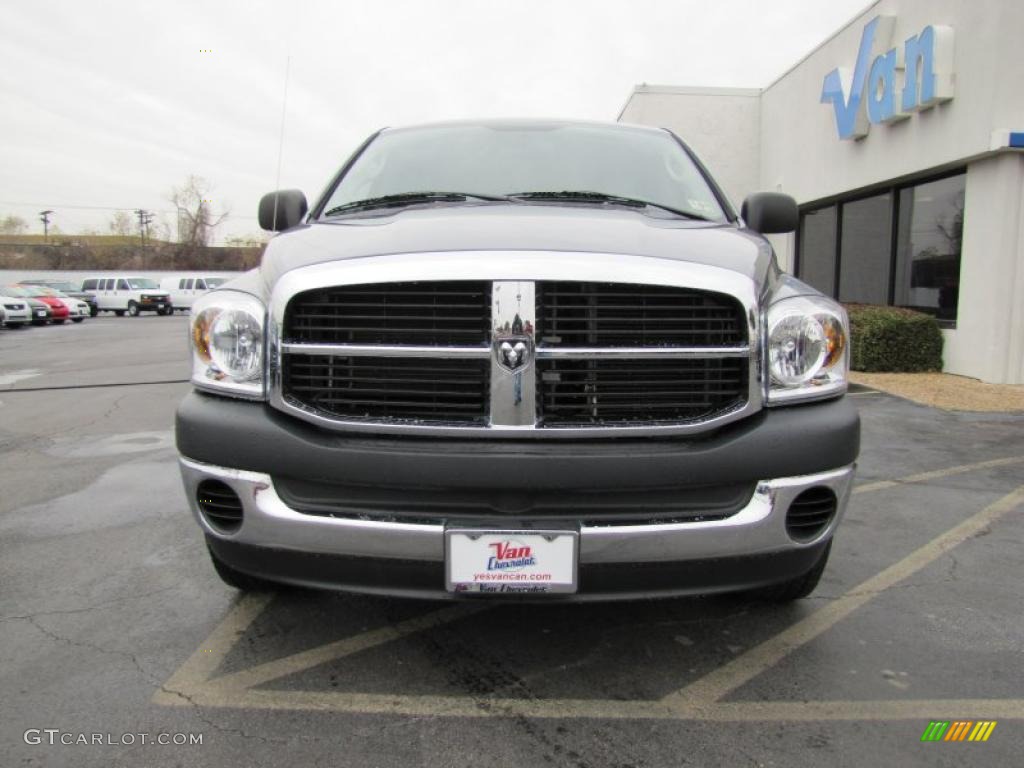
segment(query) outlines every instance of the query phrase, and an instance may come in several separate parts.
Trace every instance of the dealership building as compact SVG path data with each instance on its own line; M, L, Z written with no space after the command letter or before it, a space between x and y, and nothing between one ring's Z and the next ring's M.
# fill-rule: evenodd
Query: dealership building
M782 267L840 301L910 307L935 315L943 329L945 371L996 383L1024 384L1024 3L1013 0L881 0L868 7L765 89L747 89L643 85L636 87L619 117L622 122L663 126L676 131L697 152L736 205L750 192L768 190L791 194L801 207L798 233L772 237Z

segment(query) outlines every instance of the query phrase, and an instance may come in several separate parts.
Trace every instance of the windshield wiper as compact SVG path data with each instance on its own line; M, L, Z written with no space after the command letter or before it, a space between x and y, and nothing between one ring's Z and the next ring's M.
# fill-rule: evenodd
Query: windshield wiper
M527 200L567 200L584 203L614 204L637 208L654 207L687 218L705 221L711 221L707 216L690 211L683 210L649 201L592 191L567 191L533 192L517 193L507 196L512 199Z
M419 203L442 202L464 202L468 200L499 201L507 201L508 198L500 196L453 192L411 192L394 194L354 201L337 206L326 211L323 215L327 216L354 211L368 210L376 208L402 207Z

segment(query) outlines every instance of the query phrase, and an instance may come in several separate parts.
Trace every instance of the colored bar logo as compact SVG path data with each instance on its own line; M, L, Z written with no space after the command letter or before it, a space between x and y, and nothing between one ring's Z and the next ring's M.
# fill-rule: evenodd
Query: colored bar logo
M954 741L960 742L964 741L979 742L988 741L998 721L930 721L923 733L920 740L923 742Z

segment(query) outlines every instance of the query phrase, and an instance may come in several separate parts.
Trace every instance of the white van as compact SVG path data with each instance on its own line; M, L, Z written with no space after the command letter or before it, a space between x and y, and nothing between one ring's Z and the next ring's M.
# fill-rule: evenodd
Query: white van
M162 290L157 282L153 279L134 276L105 276L85 279L81 289L96 296L98 309L102 311L112 311L120 317L126 313L131 316L135 316L144 311L153 311L161 315L169 315L173 313L173 305L167 291Z
M190 309L195 299L226 282L228 278L199 275L189 275L185 276L169 277L162 279L161 288L169 293L174 309L185 310Z

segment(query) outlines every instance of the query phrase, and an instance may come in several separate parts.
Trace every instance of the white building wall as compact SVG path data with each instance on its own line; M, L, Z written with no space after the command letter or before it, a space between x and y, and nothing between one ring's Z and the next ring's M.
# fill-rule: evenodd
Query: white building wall
M966 188L958 322L956 330L945 330L944 361L946 371L997 383L1024 383L1024 153L1002 153L972 163L968 168Z
M1024 25L1024 2L997 0L879 0L763 91L761 110L761 184L767 189L779 189L795 197L801 204L933 169L957 165L990 152L993 132L1024 127L1024 53L1019 44ZM837 66L853 69L865 24L878 15L896 17L892 38L886 48L903 49L904 41L932 24L953 27L955 98L897 123L871 126L867 136L858 140L839 139L831 104L819 103L824 77ZM901 72L897 79L897 96L903 84Z
M786 192L803 204L960 166L968 168L957 329L945 331L945 370L991 382L1024 384L1024 152L1005 149L1006 131L1024 131L1024 0L878 0L761 92L744 90L638 86L619 119L624 121L667 126L677 131L701 156L737 205L747 193L760 189ZM853 70L865 25L878 15L895 18L891 38L882 48L903 50L904 42L930 25L953 28L954 98L889 125L873 125L860 140L840 140L831 103L820 103L824 77L836 67ZM792 269L795 237L772 236L781 267ZM897 100L903 88L903 71L896 78ZM757 137L750 137L750 126L757 124Z
M779 183L802 203L949 164L989 152L994 130L1024 127L1024 55L1020 49L1024 25L1024 2L999 0L933 0L913 2L880 0L765 90L762 99L762 183ZM853 67L865 24L877 15L896 17L890 46L902 50L904 42L929 25L948 25L955 31L954 58L955 98L890 125L872 125L868 134L861 140L839 140L831 105L819 103L824 76L836 67ZM902 75L897 76L897 94L902 86Z

